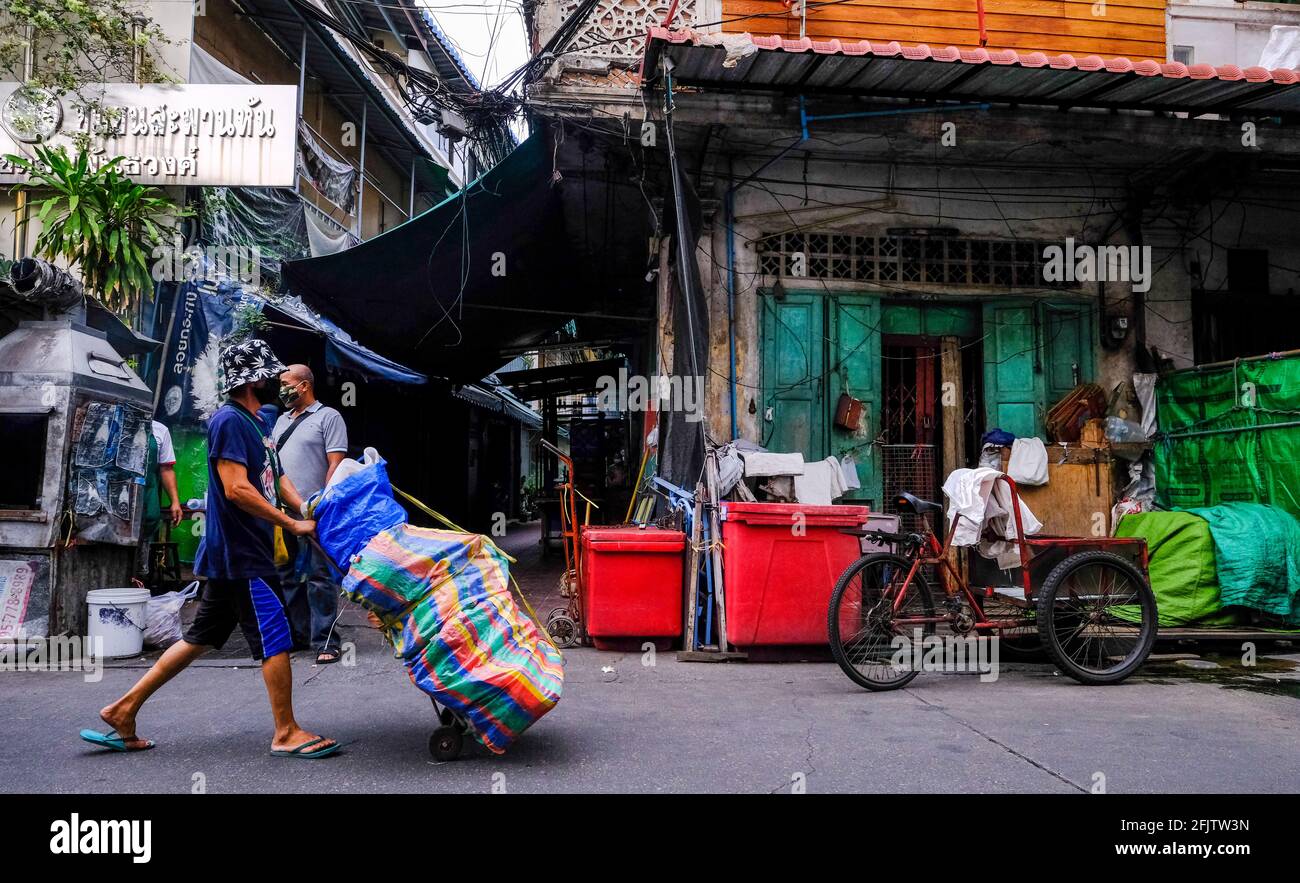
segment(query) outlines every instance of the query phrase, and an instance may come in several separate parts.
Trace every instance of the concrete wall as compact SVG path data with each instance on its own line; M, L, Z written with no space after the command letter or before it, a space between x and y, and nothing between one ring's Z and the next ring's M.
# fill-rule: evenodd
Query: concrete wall
M1082 171L1034 175L1019 171L918 166L891 167L887 164L810 162L806 168L801 158L771 165L762 177L790 181L837 181L836 186L789 184L768 187L773 193L750 186L738 192L735 203L737 421L743 436L758 440L763 408L761 389L761 290L776 280L760 274L755 242L760 236L801 227L817 232L881 233L896 227L942 226L955 228L961 237L1034 240L1060 244L1069 236L1081 243L1097 242L1114 217L1097 209L1093 196L1120 183ZM712 371L706 381L712 432L720 439L730 432L729 384L726 379L729 351L725 266L726 238L721 209L710 231L709 245L716 264L707 255L701 258L702 273L710 290ZM809 279L799 287L833 291L858 291L903 299L935 297L974 303L989 297L1044 297L1095 304L1098 296L1095 283L1076 291L899 285L883 286L865 282ZM1108 390L1133 372L1133 334L1116 352L1097 349L1096 378ZM1106 289L1109 308L1120 315L1132 314L1128 286L1111 282ZM1190 336L1185 344L1162 328L1158 334L1161 347L1190 359ZM1185 302L1190 289L1177 283L1174 272L1162 272L1158 283ZM1026 202L1023 194L1037 192L1048 195L1042 202ZM1021 199L993 199L990 194L1019 192ZM1109 243L1128 243L1122 232L1109 235ZM720 181L714 195L723 200L725 186ZM758 413L748 413L751 397Z
M1244 67L1258 65L1271 28L1280 25L1300 26L1300 6L1284 3L1244 2L1234 0L1171 0L1168 9L1169 24L1167 28L1170 60L1174 60L1174 46L1190 46L1193 50L1193 62Z
M737 193L735 209L737 420L742 437L762 439L762 300L758 293L776 280L760 274L754 242L760 235L801 227L818 232L880 233L891 227L939 225L956 228L962 237L1039 240L1050 245L1071 236L1079 243L1136 244L1120 224L1106 235L1116 217L1100 199L1115 182L1095 173L1059 171L1051 175L1004 171L902 167L895 170L891 194L888 166L813 163L805 171L810 181L839 180L842 186L772 186L777 195L749 186ZM1142 231L1142 244L1150 247L1151 289L1135 297L1131 283L1107 282L1105 288L1108 314L1129 319L1130 332L1116 350L1096 346L1095 380L1108 392L1131 377L1137 366L1137 302L1143 303L1146 346L1178 368L1193 366L1192 292L1197 286L1212 291L1227 287L1227 248L1268 249L1271 293L1300 290L1300 244L1282 194L1296 185L1291 176L1280 173L1252 180L1227 199L1150 210ZM712 371L706 376L707 410L715 439L730 434L729 361L724 215L719 209L708 232L700 269L710 297ZM891 285L888 289L861 282L805 279L798 287L836 291L863 291L901 299L923 297L969 302L995 296L1073 300L1097 307L1097 284L1085 284L1077 291ZM796 181L805 173L802 159L771 166L763 177ZM989 195L1019 191L1052 194L1050 200L1038 205ZM714 192L720 201L726 189L720 180ZM970 193L975 178L983 195ZM857 188L874 188L875 199ZM851 206L868 198L869 206ZM757 414L748 413L753 398ZM1259 322L1282 318L1261 316Z

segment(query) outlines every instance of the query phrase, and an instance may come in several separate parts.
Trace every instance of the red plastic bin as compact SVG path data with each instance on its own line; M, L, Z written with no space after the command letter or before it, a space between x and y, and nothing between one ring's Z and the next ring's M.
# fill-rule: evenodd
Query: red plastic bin
M828 643L827 618L831 593L842 572L861 555L859 538L840 532L843 528L862 527L870 514L867 506L813 506L797 504L729 502L722 504L722 534L728 643L741 647L773 645L811 645ZM795 531L797 512L803 514L802 531Z
M685 533L650 527L643 529L623 527L585 527L581 537L582 573L582 604L586 631L599 649L603 639L630 638L674 638L681 635Z

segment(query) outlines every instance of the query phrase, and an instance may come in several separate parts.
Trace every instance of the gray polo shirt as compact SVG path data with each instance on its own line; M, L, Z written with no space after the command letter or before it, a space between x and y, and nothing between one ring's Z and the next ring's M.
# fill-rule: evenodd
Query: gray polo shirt
M327 453L338 452L346 453L348 446L347 430L340 412L317 401L307 408L299 424L285 445L279 442L294 421L292 413L287 411L279 416L271 436L276 442L283 471L289 478L305 500L324 487L328 466Z

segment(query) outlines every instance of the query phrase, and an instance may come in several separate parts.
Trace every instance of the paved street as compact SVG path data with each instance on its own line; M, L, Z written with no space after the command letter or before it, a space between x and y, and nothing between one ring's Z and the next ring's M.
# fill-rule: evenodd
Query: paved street
M1276 686L1277 695L1200 681L1193 670L1165 663L1117 688L1082 688L1043 665L1015 666L991 685L965 675L921 675L906 691L872 695L855 688L833 664L679 664L671 653L658 654L654 667L642 666L640 655L569 651L563 701L502 758L473 746L460 761L435 765L425 746L435 721L430 706L373 633L359 625L346 631L359 648L356 666L313 667L305 656L295 667L295 698L302 723L341 740L346 750L334 758L309 763L268 757L270 716L258 669L236 660L203 660L158 695L147 708L139 731L160 744L141 755L102 754L75 738L79 728L96 725L96 710L138 677L140 662L111 668L99 684L86 684L77 673L6 673L0 676L0 703L6 710L0 736L0 789L7 791L104 792L185 792L201 772L208 792L485 792L500 784L509 792L763 792L787 790L801 772L809 792L1077 791L1090 788L1095 773L1104 773L1108 791L1294 791L1300 788L1300 711L1294 679Z
M809 792L860 791L914 792L1085 791L1102 772L1108 792L1300 791L1300 649L1280 644L1250 672L1233 665L1232 647L1219 645L1221 668L1206 670L1157 659L1130 682L1114 688L1084 688L1044 664L1004 663L1000 680L982 684L975 675L922 674L904 691L873 695L854 686L832 661L718 664L677 662L674 652L657 653L652 666L643 665L641 654L569 650L563 701L500 758L473 744L459 761L438 764L428 755L427 740L436 724L431 705L354 605L341 616L342 638L355 644L355 665L313 666L314 654L295 655L295 703L301 723L345 743L338 756L309 763L269 757L270 714L259 671L250 663L237 631L219 658L207 656L149 701L139 731L160 744L139 755L103 754L76 738L80 728L97 726L97 710L126 689L157 654L111 664L100 683L86 683L80 673L0 673L0 791L189 792L199 772L208 792L486 792L503 785L507 792L788 792L800 773ZM502 545L519 559L513 570L541 616L555 604L561 557L541 555L536 525L512 528ZM1161 652L1194 650L1211 659L1215 646L1159 646Z

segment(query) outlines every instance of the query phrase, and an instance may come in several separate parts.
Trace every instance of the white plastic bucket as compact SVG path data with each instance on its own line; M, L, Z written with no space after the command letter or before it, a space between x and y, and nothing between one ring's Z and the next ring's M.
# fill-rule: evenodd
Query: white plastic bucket
M106 588L89 591L87 595L88 621L88 635L93 643L96 638L102 639L102 656L110 658L135 656L142 652L146 615L146 605L152 594L146 588Z

